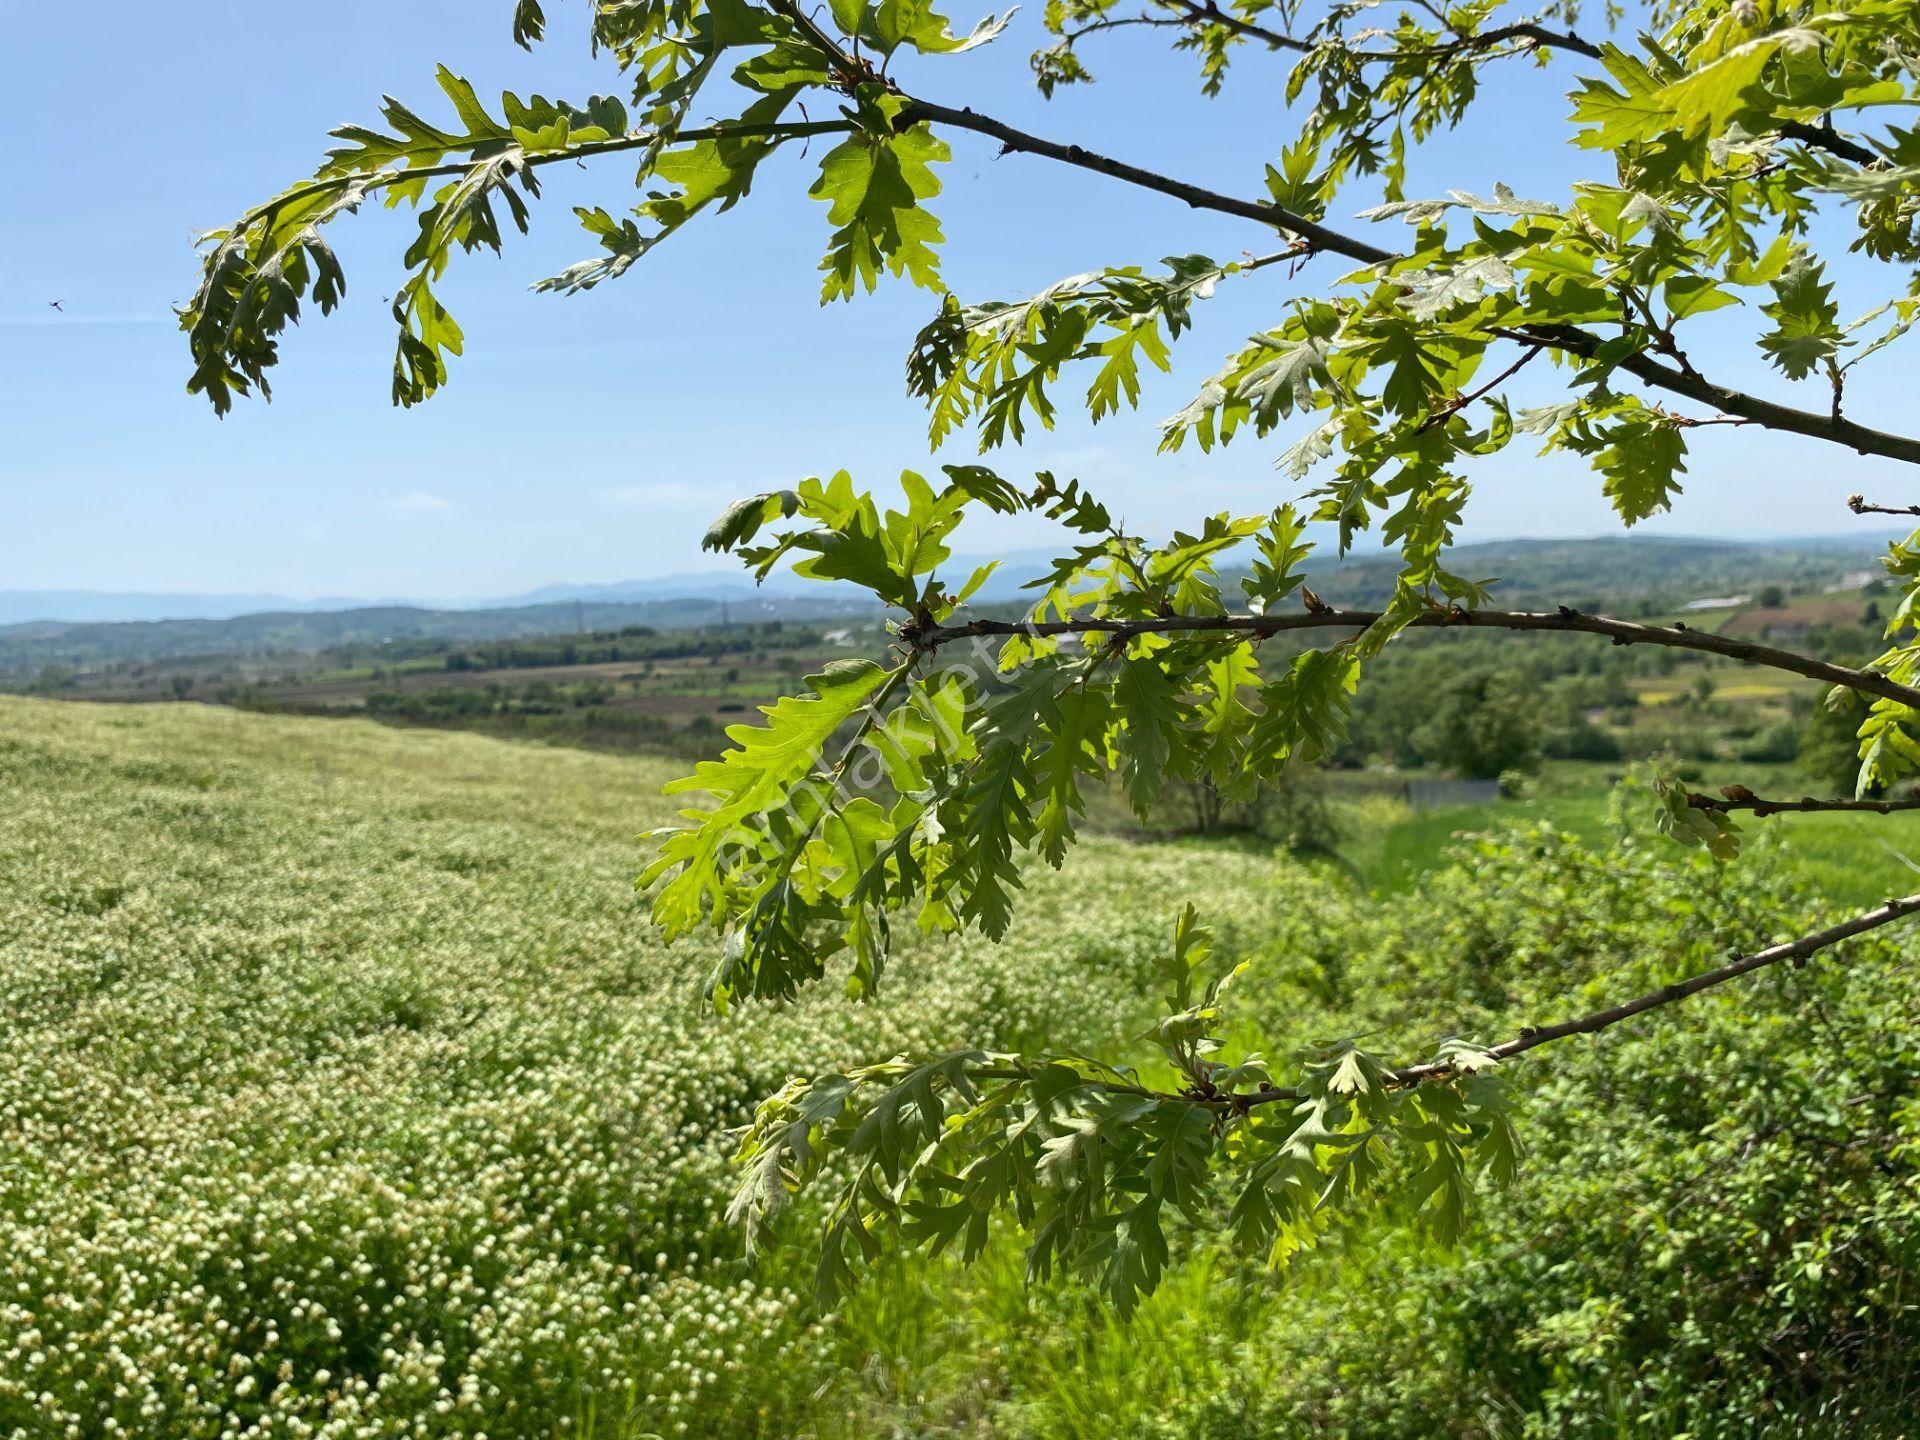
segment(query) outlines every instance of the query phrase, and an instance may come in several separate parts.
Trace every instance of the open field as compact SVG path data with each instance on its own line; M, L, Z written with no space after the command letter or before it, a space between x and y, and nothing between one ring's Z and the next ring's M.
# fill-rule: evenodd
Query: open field
M1910 1434L1920 1322L1920 1060L1908 1020L1920 995L1911 937L1873 944L1515 1067L1529 1158L1515 1189L1489 1195L1456 1252L1401 1213L1336 1227L1282 1278L1232 1258L1204 1232L1177 1236L1177 1269L1130 1329L1073 1287L1026 1288L1010 1244L963 1272L946 1261L891 1262L839 1313L815 1310L797 1252L750 1264L726 1223L728 1129L789 1074L966 1042L1138 1058L1172 905L1191 897L1221 930L1222 954L1256 962L1235 1001L1240 1041L1279 1059L1338 1034L1394 1034L1414 1053L1447 1032L1487 1036L1671 976L1853 902L1806 887L1772 842L1723 874L1663 844L1594 857L1542 830L1447 858L1453 833L1519 817L1556 819L1601 840L1604 800L1573 771L1541 800L1390 820L1364 865L1419 898L1389 914L1354 880L1246 845L1088 840L1062 880L1038 868L1009 942L924 945L899 958L880 1004L851 1007L826 984L794 1006L715 1019L692 1004L705 952L653 941L632 888L641 831L664 818L664 763L442 733L185 706L112 707L0 699L0 1043L0 1436L974 1437L1733 1435L1770 1416L1782 1434ZM1865 894L1889 876L1833 840L1827 854ZM1806 1033L1810 999L1848 1040Z

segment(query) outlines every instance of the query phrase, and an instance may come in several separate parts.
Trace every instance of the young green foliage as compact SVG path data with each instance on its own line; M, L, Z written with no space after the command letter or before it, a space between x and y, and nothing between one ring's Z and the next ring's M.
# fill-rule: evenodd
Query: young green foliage
M937 1253L955 1244L967 1260L982 1252L997 1217L1026 1231L1028 1275L1039 1281L1063 1271L1084 1274L1124 1316L1156 1287L1185 1226L1208 1223L1215 1206L1231 1205L1230 1234L1247 1254L1278 1263L1337 1223L1339 1214L1393 1193L1430 1214L1437 1237L1450 1244L1460 1231L1478 1174L1505 1185L1519 1158L1495 1061L1477 1047L1450 1041L1433 1060L1442 1080L1408 1086L1387 1062L1344 1041L1302 1061L1297 1090L1276 1091L1259 1056L1222 1060L1227 990L1248 966L1220 969L1211 936L1190 906L1180 916L1162 966L1169 986L1165 1014L1148 1035L1177 1088L1154 1086L1148 1076L1082 1056L961 1051L918 1062L906 1058L789 1085L760 1106L740 1148L742 1176L731 1213L756 1240L765 1240L795 1195L823 1182L832 1186L815 1284L820 1302L831 1307L880 1252L882 1231Z
M1146 25L1197 57L1206 94L1277 53L1295 132L1247 156L1264 192L1250 200L922 98L914 63L991 41L1007 22L990 16L963 37L922 0L642 0L593 6L593 41L625 83L627 99L483 101L443 68L441 122L388 100L381 129L346 127L316 175L208 236L199 291L180 314L195 364L188 385L222 413L255 385L265 396L280 337L308 301L328 314L346 287L323 228L373 195L420 211L396 297L395 403L430 398L467 341L435 289L457 253L503 247L501 215L525 230L544 164L623 156L637 196L575 212L599 253L535 287L570 294L622 277L671 234L745 202L777 152L808 145L798 178L827 221L821 301L854 298L897 276L937 297L905 367L936 447L970 428L983 452L1054 425L1065 383L1091 422L1144 405L1204 302L1242 305L1233 351L1162 426L1162 450L1270 441L1284 493L1155 538L1133 533L1077 479L1017 487L980 464L903 475L895 509L837 475L738 502L706 537L763 579L778 568L870 596L890 613L892 653L832 666L727 735L732 747L673 788L695 796L642 878L668 935L713 932L710 1000L784 999L834 969L860 998L881 986L899 916L930 932L1007 932L1031 855L1064 865L1093 787L1111 783L1143 817L1178 783L1239 795L1340 747L1368 664L1408 626L1493 623L1711 650L1831 681L1871 698L1860 733L1862 794L1920 770L1920 531L1887 557L1899 595L1884 653L1865 670L1584 615L1491 613L1490 584L1448 568L1478 468L1524 433L1585 466L1625 525L1667 511L1723 426L1756 426L1901 467L1920 464L1920 442L1852 415L1848 377L1902 341L1920 313L1920 132L1890 121L1920 99L1920 22L1904 0L1661 0L1634 41L1592 39L1493 0L1458 6L1332 4L1313 14L1261 0L1051 0L1034 69L1043 94L1095 78L1083 52L1106 30ZM1224 984L1196 917L1179 918L1151 1074L1080 1057L961 1051L889 1062L790 1086L764 1104L745 1138L738 1218L763 1233L795 1190L830 1181L819 1289L830 1299L877 1253L881 1233L977 1255L996 1216L1027 1230L1031 1274L1088 1274L1124 1312L1159 1281L1187 1224L1226 1221L1244 1249L1279 1259L1318 1234L1331 1207L1388 1191L1431 1211L1444 1238L1461 1225L1474 1172L1510 1177L1516 1154L1491 1053L1461 1044L1400 1070L1344 1041L1302 1061L1283 1090L1254 1056L1222 1061ZM955 131L1236 219L1259 251L1099 267L1006 302L947 293L935 203ZM1499 182L1409 198L1410 159L1519 66L1572 63L1564 142L1588 171L1562 194L1530 198ZM1059 522L1061 549L1019 624L959 614L988 575L943 576L956 528L980 507ZM1400 556L1393 594L1377 613L1334 614L1306 583L1316 523L1342 555L1370 531ZM1740 838L1725 812L1661 782L1654 828L1731 860ZM1702 334L1743 335L1782 398L1746 392L1695 364ZM1844 323L1831 241L1847 234L1876 307ZM1356 181L1383 198L1347 230L1328 217ZM541 4L519 0L512 35L529 46L546 32ZM1293 628L1333 631L1300 645L1272 643Z

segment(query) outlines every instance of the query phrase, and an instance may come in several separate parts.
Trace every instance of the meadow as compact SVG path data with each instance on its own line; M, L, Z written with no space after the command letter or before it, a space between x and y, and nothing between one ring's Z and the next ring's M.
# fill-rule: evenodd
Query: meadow
M1914 881L1895 853L1905 816L1874 830L1760 827L1736 868L1614 833L1591 786L1506 807L1393 819L1354 867L1297 861L1253 843L1091 838L1060 876L1037 866L1013 936L926 944L897 960L883 1001L855 1007L829 983L794 1005L712 1017L694 1003L707 954L653 939L633 884L674 763L433 731L191 706L0 701L0 1437L346 1437L945 1436L1125 1437L1914 1434L1920 1425L1920 1034L1920 944L1898 932L1512 1065L1528 1156L1513 1188L1486 1195L1456 1247L1399 1212L1336 1226L1280 1273L1231 1261L1205 1230L1179 1235L1175 1274L1129 1326L1071 1286L1028 1287L1008 1243L966 1271L947 1260L887 1261L840 1311L820 1312L807 1284L804 1212L788 1249L751 1261L725 1220L730 1130L789 1075L965 1043L1072 1050L1138 1063L1176 899L1192 899L1221 932L1221 955L1255 962L1236 1000L1236 1043L1276 1058L1355 1033L1419 1054L1447 1033L1486 1039L1640 990Z

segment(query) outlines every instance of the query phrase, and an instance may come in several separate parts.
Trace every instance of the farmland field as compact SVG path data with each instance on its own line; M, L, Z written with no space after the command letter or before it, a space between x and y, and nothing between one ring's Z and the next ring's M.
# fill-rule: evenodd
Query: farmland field
M1528 1156L1516 1186L1487 1196L1456 1250L1405 1214L1335 1226L1282 1276L1230 1259L1205 1232L1178 1236L1175 1272L1129 1328L1071 1287L1026 1288L1011 1244L965 1271L945 1260L888 1261L842 1311L820 1313L809 1293L803 1245L751 1263L726 1222L728 1131L790 1075L960 1044L1068 1049L1137 1063L1174 903L1191 898L1254 969L1235 999L1239 1041L1282 1061L1308 1044L1383 1030L1411 1053L1452 1032L1490 1039L1693 970L1897 881L1898 862L1826 831L1824 880L1761 836L1732 871L1644 842L1601 854L1543 827L1466 843L1449 837L1500 815L1428 816L1380 839L1415 902L1389 913L1355 880L1244 846L1090 839L1062 881L1037 866L1013 937L928 944L897 961L880 1003L853 1007L829 983L796 1005L713 1018L694 1004L705 954L655 942L633 888L669 764L448 733L183 705L118 707L0 698L0 1368L0 1436L1035 1436L1528 1435L1911 1434L1920 1410L1912 1357L1920 1340L1920 980L1909 935L1696 1000L1684 1021L1657 1019L1513 1065ZM1576 830L1609 846L1599 798L1581 795Z

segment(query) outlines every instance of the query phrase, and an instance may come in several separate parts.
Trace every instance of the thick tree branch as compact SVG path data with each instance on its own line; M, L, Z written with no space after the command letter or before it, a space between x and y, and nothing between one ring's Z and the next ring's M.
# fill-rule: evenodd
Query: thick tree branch
M1502 58L1539 49L1567 50L1595 60L1601 57L1601 49L1571 32L1554 32L1537 23L1524 22L1466 35L1431 47L1378 51L1349 51L1350 58L1369 63L1412 60L1438 64L1465 53L1480 53L1489 58ZM1532 42L1506 51L1497 48L1515 40Z
M1920 691L1874 671L1847 667L1780 649L1675 624L1671 626L1648 625L1562 608L1553 612L1514 612L1449 608L1420 612L1408 622L1413 628L1472 628L1585 633L1607 636L1619 644L1640 643L1700 651L1799 675L1920 708ZM1285 632L1321 628L1362 630L1383 618L1379 611L1327 609L1287 614L1154 617L1136 620L1098 619L1047 621L978 620L959 625L904 626L901 638L922 651L973 637L1044 637L1101 633L1123 639L1145 634L1226 632L1261 638Z
M1717 812L1750 811L1759 819L1776 813L1857 812L1887 814L1920 809L1920 794L1906 798L1880 800L1866 799L1821 799L1806 797L1799 800L1781 800L1759 797L1739 786L1731 786L1719 797L1693 792L1688 793L1687 800L1690 807Z
M1920 438L1892 434L1859 424L1840 415L1801 410L1713 383L1696 373L1666 365L1643 351L1619 362L1620 368L1649 385L1678 394L1763 427L1841 444L1863 454L1875 454L1920 465ZM1500 330L1493 332L1526 343L1541 344L1583 357L1592 356L1603 342L1600 337L1574 326L1536 325Z
M902 125L925 121L977 133L999 141L1004 151L1033 154L1108 176L1182 201L1190 206L1248 219L1300 238L1314 250L1337 254L1370 265L1390 264L1400 256L1275 204L1233 197L1088 150L1036 136L967 108L954 108L910 97L897 122ZM1644 352L1619 360L1619 367L1648 385L1677 394L1767 428L1841 444L1862 454L1873 454L1920 465L1920 438L1896 435L1859 424L1840 415L1802 410L1714 383L1688 368L1670 367ZM1541 345L1590 359L1603 343L1602 337L1575 326L1542 324L1493 331L1524 343Z
M1521 22L1477 34L1462 44L1487 45L1501 43L1510 39L1530 39L1539 47L1571 51L1590 59L1601 59L1602 48L1571 31L1553 31L1535 22Z
M1546 1026L1523 1028L1516 1037L1483 1052L1499 1062L1557 1040L1576 1035L1595 1034L1627 1020L1781 962L1802 960L1841 942L1920 912L1920 893L1890 900L1876 909L1789 942L1774 945L1612 1007ZM1293 1087L1269 1087L1239 1095L1214 1097L1172 1096L1242 1112L1266 1104L1300 1101L1305 1093ZM1388 1081L1398 1089L1453 1076L1461 1067L1443 1059L1390 1072Z
M955 108L912 97L896 122L903 126L925 121L967 130L1000 141L1004 151L1033 154L1098 173L1180 200L1192 207L1232 215L1272 227L1307 241L1316 250L1340 254L1367 264L1384 263L1396 258L1391 252L1343 234L1279 205L1237 198L1108 157L1075 144L1064 144L1039 137L967 108Z
M1875 151L1838 133L1830 123L1818 126L1796 121L1787 121L1780 124L1778 134L1812 147L1822 149L1861 166L1875 165L1881 158Z

